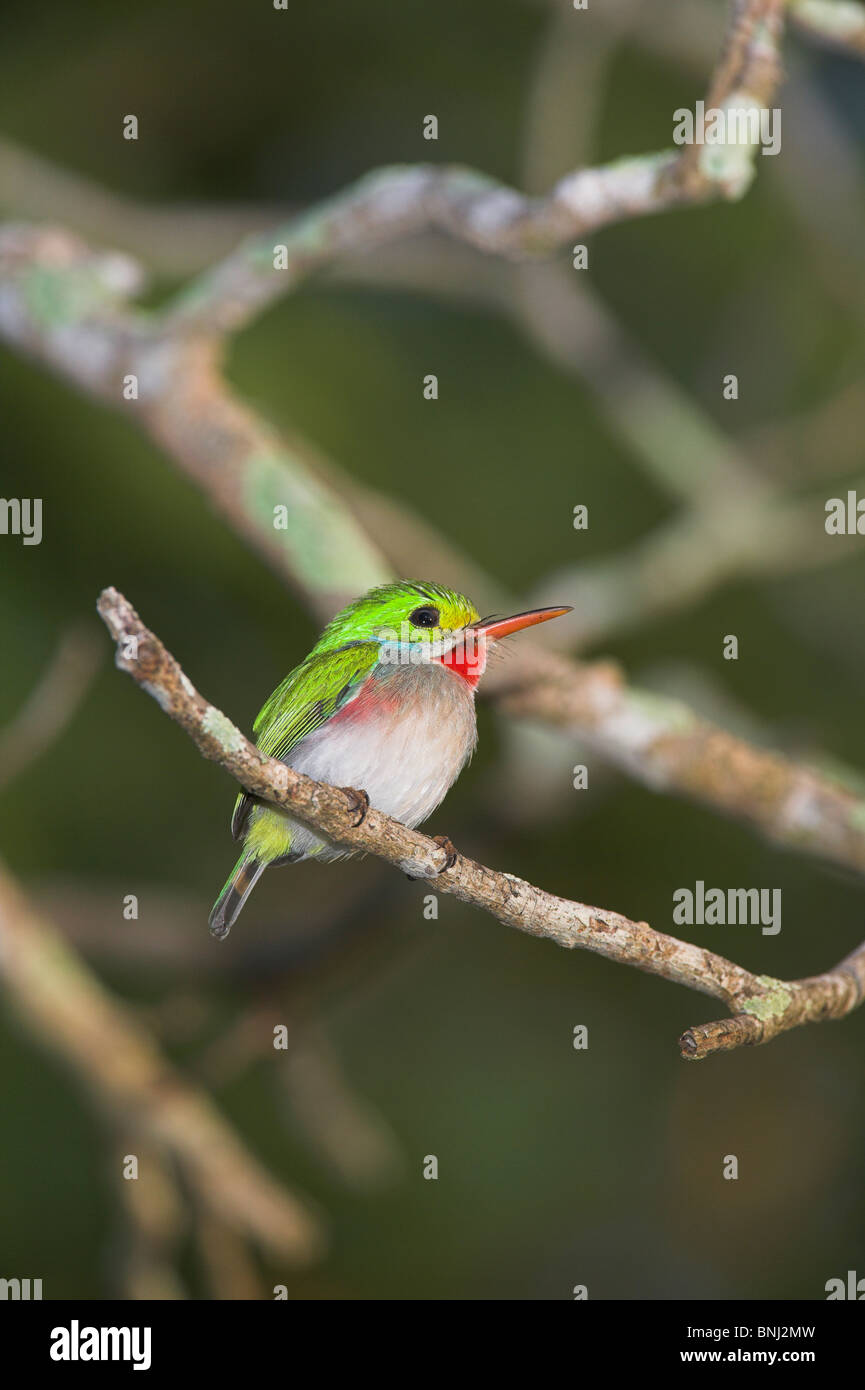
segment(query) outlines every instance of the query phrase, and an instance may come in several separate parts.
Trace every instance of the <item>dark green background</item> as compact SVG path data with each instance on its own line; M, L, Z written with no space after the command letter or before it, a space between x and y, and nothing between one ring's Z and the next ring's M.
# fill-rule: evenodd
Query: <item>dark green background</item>
M317 1200L331 1224L331 1256L306 1276L268 1270L296 1296L331 1298L565 1298L582 1282L592 1298L822 1298L826 1279L864 1268L862 1015L693 1067L678 1059L676 1035L720 1011L710 1000L602 961L520 936L442 895L438 923L422 920L421 887L368 863L275 872L261 885L227 948L237 962L219 975L93 958L110 987L142 1007L202 993L211 1037L266 989L274 970L255 942L303 938L306 918L357 891L349 943L279 977L286 1019L301 1005L334 1042L353 1085L388 1119L406 1161L402 1177L372 1194L345 1189L285 1120L269 1060L212 1085L217 1101L276 1174ZM544 7L511 0L295 5L290 14L225 0L75 5L7 3L0 35L0 127L20 143L117 191L146 200L307 203L390 161L454 160L516 182L525 96L544 23ZM606 427L587 387L547 364L512 325L474 306L449 307L424 296L317 282L282 302L234 341L227 369L236 386L273 422L302 432L353 474L415 506L514 591L528 590L552 567L626 548L673 509ZM123 590L207 695L246 728L270 689L314 641L315 627L292 593L215 517L196 490L122 419L3 352L1 494L44 498L44 541L38 549L0 538L0 719L11 718L47 663L60 631L110 583ZM591 280L646 355L726 429L732 421L716 385L723 370L740 371L737 433L819 404L862 373L861 293L833 297L818 264L832 249L803 235L774 172L763 168L746 201L617 226L591 240ZM829 967L863 937L862 888L852 877L768 847L739 825L593 769L589 793L568 791L577 746L561 740L561 796L545 817L513 821L500 798L501 728L484 706L479 757L430 824L471 854L556 891L671 928L671 892L694 882L783 888L783 932L773 939L752 928L694 928L688 935L756 970L787 978ZM194 903L183 930L199 936L231 861L231 784L110 663L61 742L0 800L3 857L34 893L73 878L118 901L117 934L147 933L149 891L179 892ZM862 560L784 581L733 584L690 610L607 647L637 682L671 663L691 663L787 746L865 767ZM116 1289L112 1255L118 1220L104 1128L56 1060L10 1023L3 1023L0 1274L43 1277L46 1296L109 1297ZM594 158L664 147L673 109L701 95L694 74L623 43L610 71ZM865 114L861 66L795 46L860 156ZM165 1043L193 1071L203 1037ZM435 407L421 400L420 378L436 369L443 389ZM120 139L120 118L132 110L142 122L137 144ZM739 634L740 661L721 661L721 635ZM122 921L120 898L140 894L141 920ZM575 502L591 506L588 534L570 526ZM419 138L426 112L439 115L438 144ZM439 1156L439 1182L421 1180L425 1154ZM721 1179L725 1154L739 1155L739 1181ZM577 1023L589 1026L588 1052L570 1046Z

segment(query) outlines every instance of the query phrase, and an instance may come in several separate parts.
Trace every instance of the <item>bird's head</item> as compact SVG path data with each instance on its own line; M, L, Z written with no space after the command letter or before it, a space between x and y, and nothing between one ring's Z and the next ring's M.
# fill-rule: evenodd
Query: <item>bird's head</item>
M377 642L380 646L382 664L417 665L438 660L473 686L484 672L490 642L571 611L568 607L538 609L504 618L483 618L467 597L437 584L418 581L402 581L376 587L344 608L327 626L314 651L332 651L356 642Z

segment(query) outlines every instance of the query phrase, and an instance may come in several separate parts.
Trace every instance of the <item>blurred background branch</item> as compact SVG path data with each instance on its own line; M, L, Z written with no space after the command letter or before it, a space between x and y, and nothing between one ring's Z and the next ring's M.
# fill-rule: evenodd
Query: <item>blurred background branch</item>
M788 0L790 16L795 26L805 34L827 45L865 58L865 7L856 0Z
M147 1189L154 1182L167 1197L161 1163L152 1175L145 1164L152 1146L169 1155L205 1206L216 1217L281 1261L306 1262L322 1250L319 1224L305 1206L270 1177L203 1093L169 1064L153 1038L104 987L51 925L37 916L7 871L0 873L0 938L2 942L3 982L28 1030L75 1072L110 1120L145 1138L138 1181ZM135 1198L136 1223L147 1231L151 1229L147 1195Z
M0 730L0 791L4 788L54 743L72 720L89 691L103 657L95 626L80 621L74 624L62 635L50 662L43 675L13 720Z

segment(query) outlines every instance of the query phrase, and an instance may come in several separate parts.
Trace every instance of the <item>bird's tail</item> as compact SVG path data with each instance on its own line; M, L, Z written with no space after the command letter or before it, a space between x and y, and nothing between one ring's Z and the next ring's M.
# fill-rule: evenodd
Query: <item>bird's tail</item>
M266 866L266 862L260 859L256 855L245 850L241 855L213 907L209 919L209 928L212 935L219 939L225 939L245 902Z

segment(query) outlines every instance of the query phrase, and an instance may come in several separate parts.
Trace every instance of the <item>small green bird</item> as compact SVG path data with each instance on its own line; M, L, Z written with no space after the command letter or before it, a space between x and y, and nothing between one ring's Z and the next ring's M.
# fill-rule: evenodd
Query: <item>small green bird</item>
M333 618L306 659L285 678L260 711L253 728L260 751L317 780L363 790L372 806L414 829L440 804L476 746L475 688L484 671L490 642L571 611L567 606L534 610L503 619L483 618L463 595L429 582L407 581L378 586L351 603ZM237 797L231 827L234 838L243 841L243 850L210 915L210 931L225 938L266 866L309 859L332 860L352 854L283 811L244 792Z

